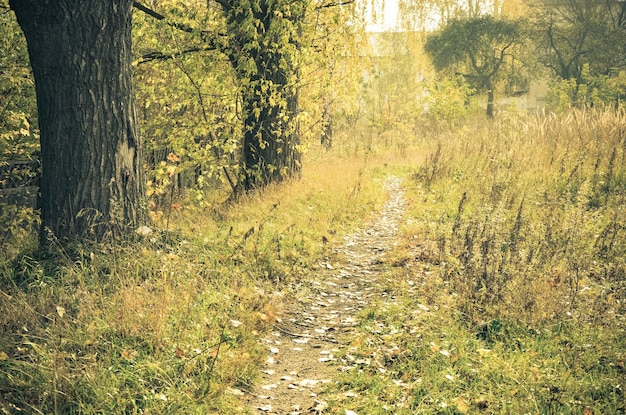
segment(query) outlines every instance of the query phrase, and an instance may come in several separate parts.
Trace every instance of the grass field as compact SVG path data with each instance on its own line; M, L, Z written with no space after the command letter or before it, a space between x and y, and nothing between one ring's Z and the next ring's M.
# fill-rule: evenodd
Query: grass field
M245 388L255 382L263 352L256 340L270 327L281 307L278 292L284 282L305 278L321 258L333 254L328 246L365 221L385 200L381 179L391 174L403 177L409 204L398 250L386 258L389 291L395 293L396 301L375 303L362 312L361 334L350 353L374 357L380 364L345 374L327 393L335 397L328 411L338 413L342 396L349 392L357 414L617 414L626 412L624 391L626 264L626 117L622 112L578 111L559 116L532 117L506 116L495 120L385 133L384 137L339 134L332 150L309 149L302 177L224 205L216 202L203 209L184 199L177 200L177 209L162 208L150 235L108 244L75 247L52 258L37 257L23 234L13 257L0 259L0 412L46 414L220 414L246 412L227 388Z
M373 357L379 364L345 375L337 391L355 391L361 400L353 406L358 413L440 414L618 414L626 412L624 392L626 265L626 119L623 113L582 111L562 116L502 118L492 123L470 123L458 129L443 130L425 137L426 162L416 165L406 184L412 208L405 221L403 249L388 258L389 291L397 300L373 304L363 314L362 335L352 355Z

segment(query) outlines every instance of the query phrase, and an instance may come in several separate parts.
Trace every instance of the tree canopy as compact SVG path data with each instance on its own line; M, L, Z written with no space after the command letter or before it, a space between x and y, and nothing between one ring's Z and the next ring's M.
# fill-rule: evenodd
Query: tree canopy
M534 26L534 37L538 60L558 78L565 82L559 86L570 90L568 100L575 104L593 105L594 101L615 101L623 98L626 85L624 72L626 68L626 2L615 0L598 1L574 0L567 0L549 6L535 7L532 19Z
M494 90L497 86L497 81L503 79L506 71L510 75L515 68L516 62L519 58L520 48L524 41L524 27L520 20L497 19L490 16L483 16L475 18L451 20L442 30L429 36L425 44L425 51L429 54L436 69L443 70L462 75L472 87L488 93L487 114L493 117L493 106Z
M192 2L162 0L145 5L135 1L131 36L132 54L124 50L124 59L131 58L120 79L133 79L131 106L136 104L137 124L121 136L139 127L136 141L145 143L146 191L150 208L157 210L171 204L174 193L184 188L202 206L207 186L221 186L233 193L249 191L299 175L305 148L319 141L330 147L335 125L344 126L352 134L357 123L366 121L380 133L393 128L414 129L424 111L451 117L457 104L465 101L469 93L487 94L487 114L493 116L495 91L517 92L526 91L529 75L528 41L535 41L536 56L573 90L603 89L600 99L624 96L624 2L610 0L593 6L582 0L559 2L558 7L538 9L532 39L524 21L505 19L512 2L430 0L419 4L401 0L400 9L408 32L379 34L365 33L351 1L219 0ZM39 120L34 109L32 84L24 48L9 17L7 0L0 0L0 7L7 9L0 22L7 34L0 43L4 52L0 57L0 144L6 156L39 158L38 127L43 131L52 118ZM101 156L89 151L116 147L96 140L88 151L85 144L104 128L84 126L70 151L55 150L48 164L69 158L60 172L79 170L74 161L90 159L80 176L98 176L93 168ZM122 195L100 196L101 201L69 207L64 222L71 225L78 212L106 212L119 215L119 201L129 199ZM86 91L61 81L54 96L66 98L68 91ZM99 122L113 110L103 97L97 110ZM432 15L437 15L436 23L449 22L435 33L412 31L433 29ZM42 161L51 154L45 145L57 142L42 136ZM122 183L127 179L98 177L101 183ZM387 45L382 53L368 47L372 42ZM427 53L439 74L432 74L423 52ZM87 36L94 28L76 20ZM87 56L86 51L72 50L67 55ZM32 2L13 0L16 9ZM75 103L66 105L79 111L87 107ZM135 224L134 213L123 220ZM66 33L67 41L78 31Z

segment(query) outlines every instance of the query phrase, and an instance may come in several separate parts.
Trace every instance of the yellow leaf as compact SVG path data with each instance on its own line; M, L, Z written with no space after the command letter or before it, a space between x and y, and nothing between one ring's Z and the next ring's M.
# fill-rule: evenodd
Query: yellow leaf
M65 314L65 309L61 306L57 306L56 309L57 313L61 319L62 318L63 318Z
M461 397L457 397L452 401L455 405L457 409L460 413L465 414L469 410L469 406L465 400Z
M123 349L120 353L121 357L126 360L131 361L135 359L137 355L137 352L133 350L129 350Z
M267 321L269 320L269 316L267 314L259 312L254 313L256 314L259 319L263 321Z
M8 360L8 356L6 352L2 351L0 351L0 361L4 361Z

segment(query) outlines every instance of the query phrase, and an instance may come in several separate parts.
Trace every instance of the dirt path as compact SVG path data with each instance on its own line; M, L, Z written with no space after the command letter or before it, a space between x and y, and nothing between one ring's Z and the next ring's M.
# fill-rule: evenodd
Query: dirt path
M348 370L351 362L339 361L334 356L340 349L350 347L351 334L358 322L358 311L368 304L370 298L386 294L378 289L377 279L382 267L382 256L395 246L397 229L403 215L405 202L400 179L392 176L386 180L385 185L389 197L383 208L375 216L374 220L356 233L345 237L344 243L336 249L339 262L320 264L320 268L310 280L298 282L298 298L291 301L285 301L280 318L270 336L264 340L268 349L268 358L257 387L242 397L246 405L259 414L293 415L315 413L323 413L327 404L318 394L341 370Z

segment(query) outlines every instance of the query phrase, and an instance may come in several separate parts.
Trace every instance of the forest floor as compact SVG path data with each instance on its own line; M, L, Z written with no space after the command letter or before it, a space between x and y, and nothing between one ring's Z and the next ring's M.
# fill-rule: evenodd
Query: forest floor
M400 178L390 177L384 184L389 196L385 204L362 229L344 237L343 243L333 248L332 259L319 264L318 270L306 280L292 282L284 295L280 311L273 330L268 337L262 340L267 347L268 357L261 374L258 384L248 391L233 389L232 393L240 395L246 406L257 413L292 415L324 412L328 405L322 394L326 384L334 381L339 374L353 369L364 363L350 355L350 350L355 339L355 328L359 323L359 311L371 304L372 298L389 296L389 301L393 301L393 296L385 290L380 280L384 263L382 257L396 246L398 229L405 209L405 201ZM345 357L336 358L338 352Z

